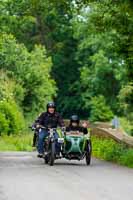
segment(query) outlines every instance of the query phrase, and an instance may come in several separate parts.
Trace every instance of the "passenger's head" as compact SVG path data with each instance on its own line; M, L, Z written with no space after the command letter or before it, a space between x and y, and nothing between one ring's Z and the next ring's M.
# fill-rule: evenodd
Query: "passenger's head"
M55 111L56 107L54 102L49 102L47 105L47 112L51 114L53 114Z
M70 125L74 127L79 126L79 121L80 123L79 117L76 115L72 115L70 119Z

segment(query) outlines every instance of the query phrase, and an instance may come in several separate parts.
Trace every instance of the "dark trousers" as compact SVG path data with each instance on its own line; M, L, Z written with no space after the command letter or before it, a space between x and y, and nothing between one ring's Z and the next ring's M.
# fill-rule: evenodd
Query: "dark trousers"
M38 145L38 153L43 154L44 152L44 141L45 139L48 135L49 134L48 131L44 130L42 130L39 132ZM61 148L61 146L58 142L58 139L59 137L57 132L54 133L54 137L56 140L55 146L56 152L57 153L59 153Z

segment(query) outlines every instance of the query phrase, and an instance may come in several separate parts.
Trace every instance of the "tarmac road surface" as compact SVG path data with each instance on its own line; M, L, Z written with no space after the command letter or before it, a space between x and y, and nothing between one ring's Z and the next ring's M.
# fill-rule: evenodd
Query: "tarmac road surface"
M63 159L56 161L56 164L52 167L45 165L43 159L37 158L35 152L30 153L22 152L9 152L5 153L0 153L0 200L62 200L133 200L133 170L110 163L103 161L98 160L93 158L91 166L86 166L84 161L68 161Z

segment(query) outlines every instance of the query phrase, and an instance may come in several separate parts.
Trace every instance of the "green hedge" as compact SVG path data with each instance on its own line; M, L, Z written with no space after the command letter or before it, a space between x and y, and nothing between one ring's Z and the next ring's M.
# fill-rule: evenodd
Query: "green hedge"
M92 142L93 152L93 156L100 158L104 160L115 162L119 164L120 164L133 168L133 149L127 147L123 144L119 144L113 140L111 139L107 139L101 138L94 136L92 136Z
M5 101L0 101L0 134L9 134L7 135L13 134L17 134L23 130L25 124L24 119L22 113L19 109L15 102L9 101L11 102Z

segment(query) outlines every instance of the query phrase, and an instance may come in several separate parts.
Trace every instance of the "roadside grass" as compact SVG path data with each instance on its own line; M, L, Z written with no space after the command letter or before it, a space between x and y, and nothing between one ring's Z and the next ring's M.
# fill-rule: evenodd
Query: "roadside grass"
M29 134L27 133L28 134L14 135L9 136L5 135L0 137L0 151L32 151L32 138L33 136L30 132Z
M128 167L133 168L133 150L132 148L128 148L127 146L123 144L119 144L113 140L111 139L100 138L95 136L92 136L92 143L93 153L92 151L93 156L107 161L111 161Z

